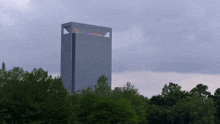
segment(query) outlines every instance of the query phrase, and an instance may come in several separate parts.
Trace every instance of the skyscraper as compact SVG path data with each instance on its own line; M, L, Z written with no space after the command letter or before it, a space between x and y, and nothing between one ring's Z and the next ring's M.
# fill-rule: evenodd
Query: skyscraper
M79 91L90 86L94 87L97 83L99 76L104 75L108 78L108 84L111 89L111 81L112 59L112 28L102 27L93 25L71 22L62 24L61 29L61 70L61 77L64 85L67 90L71 93L74 91Z

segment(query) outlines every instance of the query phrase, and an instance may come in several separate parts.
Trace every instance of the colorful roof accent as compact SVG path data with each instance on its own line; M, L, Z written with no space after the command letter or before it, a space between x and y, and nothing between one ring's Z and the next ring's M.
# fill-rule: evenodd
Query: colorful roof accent
M74 33L77 33L89 35L100 36L104 37L103 36L103 35L99 33L89 33L81 32L76 28L74 28Z

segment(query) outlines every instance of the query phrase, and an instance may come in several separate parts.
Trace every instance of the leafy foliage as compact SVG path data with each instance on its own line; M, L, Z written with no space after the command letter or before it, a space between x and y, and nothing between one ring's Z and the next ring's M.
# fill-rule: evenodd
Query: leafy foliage
M81 110L80 109L80 103L81 95L78 93L77 92L73 92L73 93L69 95L71 104L72 104L72 114L71 123L75 124L79 123L79 121L78 114L79 114Z
M138 89L136 89L135 90L134 85L133 86L130 82L126 82L128 83L124 86L124 90L123 92L117 89L112 91L112 93L111 97L116 98L114 99L119 99L123 98L126 99L131 102L131 104L139 118L138 119L139 123L143 123L143 124L147 123L146 117L149 115L149 110L148 112L149 106L148 98L147 100L142 94L141 96L138 92Z
M164 102L164 105L162 106L171 106L175 105L178 101L191 95L189 93L185 91L181 91L181 86L177 85L179 84L175 84L171 82L170 81L169 85L166 84L162 90L162 96L160 96L161 100L165 101Z
M171 82L169 85L165 85L163 89L162 90L162 95L153 96L150 100L151 107L150 110L150 115L148 118L149 124L163 123L164 124L177 124L196 123L203 123L212 124L214 120L214 114L216 109L215 106L215 102L211 99L204 97L198 93L190 93L185 91L181 91L181 86L178 86L178 85ZM198 89L197 92L199 91Z
M91 123L105 124L122 123L134 123L134 124L138 122L138 117L135 112L129 101L124 99L116 100L106 96L105 97L97 102L94 107L93 114L93 121L92 119Z
M205 98L200 96L196 94L195 94L191 97L189 97L178 102L173 108L176 112L177 112L183 111L182 120L180 120L184 122L184 123L188 122L193 123L201 123L210 124L214 124L214 120L215 118L213 114L216 113L215 101L214 103L213 99L205 99ZM185 114L185 119L183 118L184 116Z
M208 98L212 98L216 103L216 113L214 114L215 118L215 123L218 124L220 123L220 88L217 88L214 93L214 95L209 95Z
M169 108L161 107L163 106L154 105L154 104L150 106L150 116L147 118L149 123L147 124L173 124L173 120L174 118L172 114L172 112Z
M106 77L103 75L101 75L97 81L97 85L95 85L95 91L94 92L97 98L101 99L102 98L105 96L110 96L111 92L111 89L108 85L107 81L108 81L107 77Z
M0 113L2 121L4 119L6 123L10 123L14 122L21 123L32 123L36 122L47 123L47 124L52 123L67 123L70 121L72 109L69 98L67 95L68 93L63 85L60 77L54 79L50 76L42 69L34 69L31 73L25 72L20 68L17 67L5 73L7 78L4 78L4 82L0 79L1 84L3 82L4 84L0 89L0 97L2 98L0 103L1 109Z
M95 95L91 87L86 88L88 89L83 89L82 94L82 96L80 96L79 104L79 108L78 115L79 122L86 123L88 123L94 118L92 117L94 105L98 100L95 96Z
M208 91L207 92L208 86L207 85L199 84L197 86L190 91L190 93L195 94L199 94L197 95L207 97L212 94Z
M26 72L21 68L16 67L6 72L5 63L3 62L0 72L0 122L9 123L20 123L43 124L50 124L54 123L61 124L85 124L89 123L106 124L120 123L129 124L177 124L196 124L202 123L209 124L220 123L220 88L216 89L214 95L207 91L208 86L201 84L199 84L189 92L187 91L181 91L181 86L178 85L171 82L162 89L161 95L154 96L150 99L141 95L135 87L129 82L124 86L124 90L122 91L118 89L112 90L108 85L108 79L102 74L97 81L97 85L95 85L95 90L90 87L86 88L80 93L74 92L70 95L64 87L60 77L53 78L46 73L42 68L33 70L32 72Z

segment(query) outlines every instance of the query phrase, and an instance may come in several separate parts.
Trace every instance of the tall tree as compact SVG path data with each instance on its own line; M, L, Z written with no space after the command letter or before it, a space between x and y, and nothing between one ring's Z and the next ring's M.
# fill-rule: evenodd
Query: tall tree
M92 117L93 118L90 123L107 124L127 123L131 123L134 124L138 122L138 117L135 112L133 107L131 106L130 101L129 101L125 99L116 100L107 96L104 96L103 99L99 100L95 105L93 110Z
M2 98L0 103L3 111L0 111L0 116L3 115L3 119L8 123L16 122L19 123L49 123L47 124L54 123L69 123L71 119L72 105L68 96L68 92L66 90L63 85L60 77L57 77L54 79L50 76L42 69L34 69L31 73L25 72L20 68L17 67L7 72L7 77L6 82L1 88L0 93L0 97Z
M214 118L215 120L214 113L216 113L216 109L214 100L209 98L207 99L197 94L193 94L193 96L192 97L188 97L184 99L181 100L172 107L173 112L174 110L175 119L174 123L181 122L183 123L181 124L190 123L199 123L210 124L214 124Z
M199 84L197 86L190 91L190 93L195 94L199 94L197 95L207 97L212 94L208 91L206 90L208 90L208 86L207 85Z
M145 124L147 123L147 119L146 121L147 116L149 116L149 100L142 95L139 94L138 89L134 88L134 85L129 82L126 82L128 83L124 86L124 90L123 92L117 89L112 91L112 95L111 96L116 99L120 99L123 98L128 100L132 103L131 104L139 118L138 119L139 123Z
M216 106L217 110L216 108L217 112L214 114L215 118L215 122L216 124L220 124L220 88L217 88L214 93L214 95L209 95L208 98L212 98L216 103Z
M215 103L213 100L214 99L207 98L200 96L197 94L193 94L193 96L189 96L181 99L177 101L174 105L170 106L161 106L153 104L152 103L150 111L150 115L148 118L149 124L163 123L164 124L180 124L197 123L214 124L214 120L215 118L214 114L216 110ZM161 97L155 97L154 99L156 98L161 99Z
M189 120L190 122L190 117L187 111L183 111L182 109L173 109L176 104L181 101L188 98L190 98L193 96L187 91L181 91L181 86L178 85L171 82L170 82L168 86L167 84L163 87L161 95L153 96L150 100L151 107L150 110L150 116L148 117L149 123L150 124L158 123L169 124L177 124L175 123L183 124L188 123Z
M2 66L2 70L6 70L5 64L3 60Z
M93 117L92 117L94 105L96 104L99 99L96 96L93 89L91 88L93 87L89 87L87 88L82 90L82 93L80 97L79 104L79 111L77 113L77 118L79 122L84 123L90 123L91 120L92 122Z
M4 85L6 81L7 77L7 73L4 61L2 64L2 68L0 70L0 87Z
M78 124L79 122L78 114L79 114L81 110L80 109L80 102L81 94L74 91L73 93L69 95L71 102L72 106L73 104L72 109L73 110L72 113L71 124Z
M161 94L163 98L160 98L164 100L164 105L162 106L172 106L180 100L184 98L189 97L190 95L189 93L185 91L181 91L181 86L180 86L177 84L170 82L168 86L167 83L162 90L162 93Z
M220 96L220 88L217 88L215 91L214 96Z
M170 108L172 107L167 108L167 107L160 106L152 104L150 107L150 116L147 117L148 121L148 124L175 124L173 123L174 119L171 109Z
M102 113L101 109L105 109L105 112L108 114L105 116L109 116L111 119L107 121L111 122L118 121L117 118L112 118L113 116L116 117L115 115L112 115L113 113L118 114L116 113L121 113L123 116L123 111L126 113L129 110L122 110L125 106L123 107L119 104L124 104L129 108L123 101L127 101L125 100L127 99L123 100L123 97L117 97L117 98L113 95L114 93L112 92L110 87L108 86L107 79L108 78L103 75L99 77L99 78L97 81L97 85L95 85L95 89L94 90L90 87L87 87L89 88L83 90L81 95L82 95L80 99L80 107L79 107L81 111L79 112L78 117L81 123L94 123L97 121L101 123L101 119L98 119L99 116L102 116L98 113ZM125 116L127 117L121 117L121 119L129 117L130 118L132 117L128 116ZM116 100L119 101L123 102L121 103L117 103ZM114 109L111 107L115 106L116 108ZM122 107L117 107L117 106L121 106ZM136 117L134 118L138 117L139 116L134 116ZM119 96L123 96L122 94ZM135 114L133 113L135 115L137 114L135 112Z
M95 89L94 92L97 98L101 99L102 98L105 96L109 96L111 93L111 87L108 86L108 81L107 77L104 76L106 75L101 75L97 81L97 85L95 85Z
M166 103L166 99L161 95L156 95L152 96L149 100L151 100L148 102L152 105L162 106L166 106L165 101Z

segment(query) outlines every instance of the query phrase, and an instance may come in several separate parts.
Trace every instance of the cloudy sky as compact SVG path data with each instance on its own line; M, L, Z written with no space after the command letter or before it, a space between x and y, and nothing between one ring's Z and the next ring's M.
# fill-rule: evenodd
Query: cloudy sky
M76 22L107 27L111 27L113 31L112 48L112 89L117 86L124 86L128 81L135 85L139 90L140 94L150 98L154 95L160 94L164 85L170 82L176 83L182 86L182 90L190 90L198 84L203 83L209 87L208 91L213 94L216 89L220 87L220 69L219 65L220 55L220 0L123 0L64 0L0 0L0 62L5 61L7 69L11 69L16 66L28 71L41 67L55 77L60 74L61 28L61 24L69 22Z

